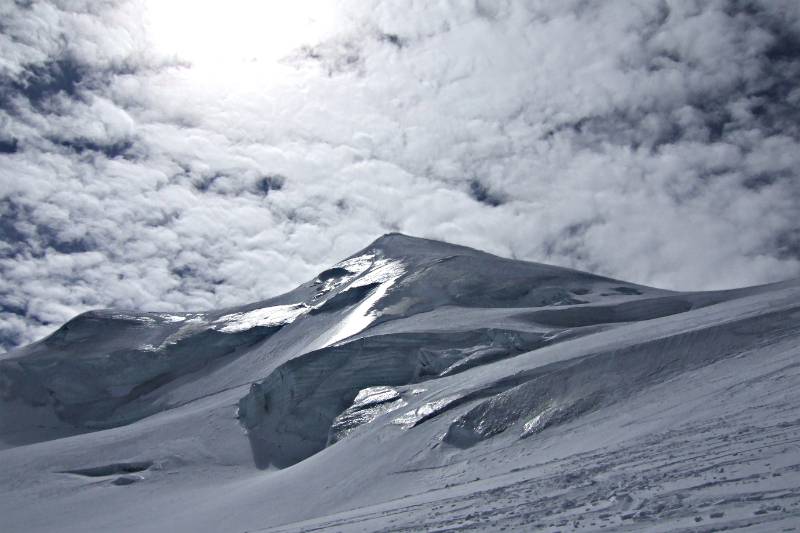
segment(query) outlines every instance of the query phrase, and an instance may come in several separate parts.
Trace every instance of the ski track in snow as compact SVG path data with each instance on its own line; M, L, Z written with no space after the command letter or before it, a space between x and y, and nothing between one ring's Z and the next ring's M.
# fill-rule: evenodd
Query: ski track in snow
M729 418L696 425L686 425L621 448L601 450L539 465L522 467L513 473L462 483L422 496L403 498L396 501L331 517L267 530L284 532L317 531L599 531L718 531L740 529L751 531L794 531L800 521L800 423L738 426L734 436L727 430L736 420Z

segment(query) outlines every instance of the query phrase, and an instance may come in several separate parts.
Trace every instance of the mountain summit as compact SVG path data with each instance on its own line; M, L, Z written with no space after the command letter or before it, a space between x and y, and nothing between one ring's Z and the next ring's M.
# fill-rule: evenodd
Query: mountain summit
M797 359L800 284L796 281L741 290L695 293L665 291L563 268L501 258L466 247L389 233L284 295L240 307L189 313L157 313L103 310L80 314L47 338L0 357L0 514L11 531L151 531L334 530L511 529L606 527L679 529L706 522L721 530L746 523L770 531L795 522L800 498L800 453L787 443L800 436Z

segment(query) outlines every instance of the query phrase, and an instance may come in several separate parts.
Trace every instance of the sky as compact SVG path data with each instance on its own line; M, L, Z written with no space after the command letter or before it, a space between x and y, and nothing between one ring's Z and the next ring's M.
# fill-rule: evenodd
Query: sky
M201 310L254 302L286 291L392 230L467 245L507 257L556 264L674 290L724 289L800 276L800 4L794 0L722 1L344 0L245 1L112 0L14 1L0 1L0 351L34 341L83 310L108 307L160 311Z

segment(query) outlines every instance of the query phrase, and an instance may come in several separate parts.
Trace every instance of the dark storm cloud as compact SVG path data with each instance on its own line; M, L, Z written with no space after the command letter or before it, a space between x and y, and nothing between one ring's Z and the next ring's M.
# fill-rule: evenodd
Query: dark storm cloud
M793 1L733 2L524 2L479 0L459 2L345 2L337 34L316 42L302 42L285 60L279 76L254 62L237 71L208 72L156 50L148 39L141 1L3 3L0 15L0 344L7 347L33 340L82 309L109 306L161 310L198 309L257 300L293 286L389 229L450 240L519 258L563 264L644 283L682 289L727 287L782 279L800 273L797 210L800 200L800 5Z

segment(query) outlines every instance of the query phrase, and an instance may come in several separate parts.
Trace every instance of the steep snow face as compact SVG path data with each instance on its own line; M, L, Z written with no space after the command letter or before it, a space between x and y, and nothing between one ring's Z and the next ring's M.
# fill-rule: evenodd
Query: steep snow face
M395 259L381 258L374 253L367 253L343 261L323 272L314 280L313 285L316 291L310 302L272 306L223 315L212 324L214 328L226 333L242 332L257 327L273 327L286 325L309 313L329 312L351 307L341 319L318 340L317 346L322 347L334 344L367 328L379 316L375 306L406 271L402 261Z
M374 261L365 274L360 277L350 284L347 290L355 290L359 288L370 288L369 294L330 331L326 333L325 338L320 343L321 347L332 345L354 335L367 328L378 316L378 312L374 309L376 304L382 299L401 276L406 272L402 262L389 259L379 259Z
M71 321L50 337L25 349L22 356L0 360L0 393L4 399L23 402L31 406L50 410L62 421L78 429L102 428L128 423L163 409L163 401L150 395L171 382L236 354L270 336L276 331L276 327L261 327L233 332L223 332L210 328L200 316L186 316L180 321L155 315L136 315L104 312L85 313Z
M393 387L402 392L410 385L439 376L458 361L467 358L477 350L490 346L503 350L505 357L512 357L542 344L542 334L499 330L476 330L429 333L404 333L366 337L313 351L291 360L275 369L266 379L253 383L248 394L239 401L238 417L246 429L258 465L263 468L289 466L322 450L330 441L329 435L337 417L349 415L342 413L365 397L364 389L378 386Z
M391 234L283 296L237 308L199 313L91 312L73 319L52 336L0 359L0 515L8 531L215 531L402 530L465 529L518 531L592 528L644 530L732 529L743 526L763 532L793 527L800 518L800 423L800 364L800 282L714 293L672 293L564 269L502 259L457 246Z

